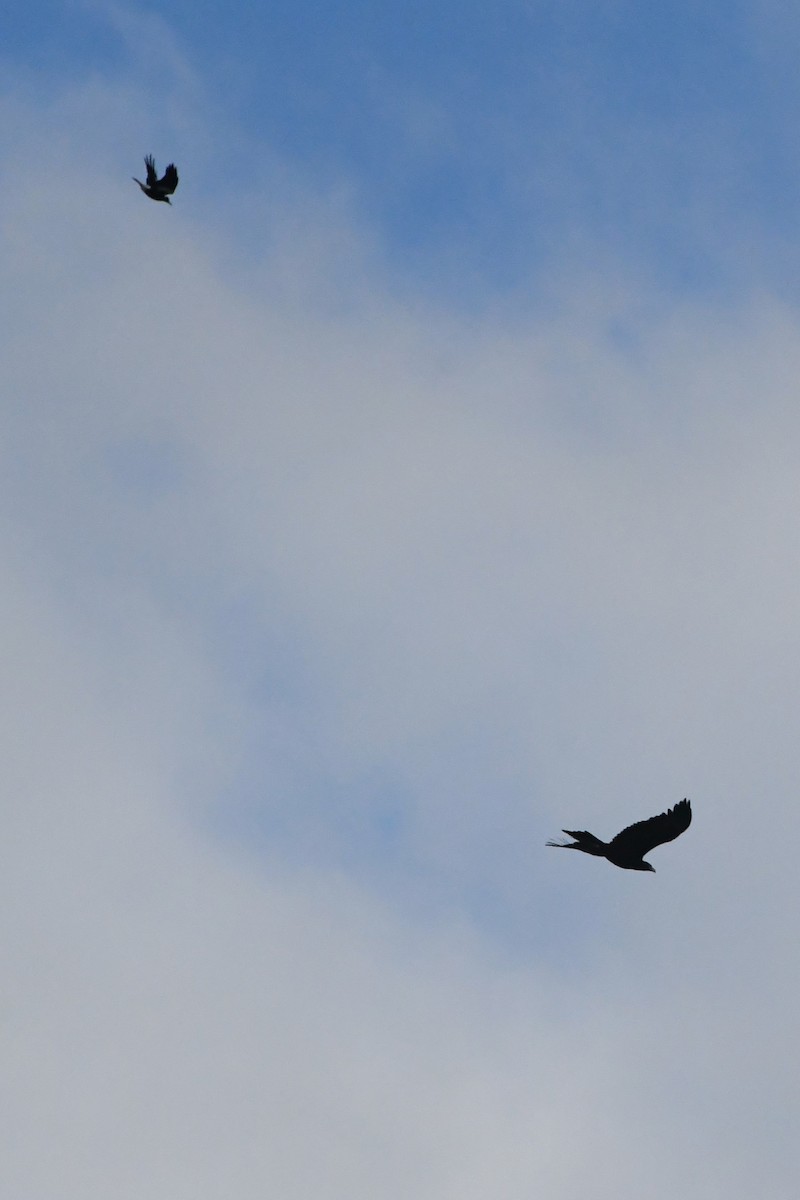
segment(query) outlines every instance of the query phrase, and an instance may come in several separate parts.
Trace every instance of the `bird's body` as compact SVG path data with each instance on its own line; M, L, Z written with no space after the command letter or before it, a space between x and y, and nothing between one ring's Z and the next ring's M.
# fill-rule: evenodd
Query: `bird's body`
M153 157L149 154L145 157L146 173L146 184L133 177L135 182L139 185L144 194L153 200L171 204L169 197L176 190L178 183L178 173L174 164L169 164L165 171L164 175L159 181Z
M615 836L610 843L605 843L589 832L562 830L575 841L568 843L551 841L546 844L552 847L576 849L591 855L603 857L619 868L652 872L656 869L644 860L644 856L657 846L675 839L689 827L692 818L690 801L685 799L666 812L628 827Z

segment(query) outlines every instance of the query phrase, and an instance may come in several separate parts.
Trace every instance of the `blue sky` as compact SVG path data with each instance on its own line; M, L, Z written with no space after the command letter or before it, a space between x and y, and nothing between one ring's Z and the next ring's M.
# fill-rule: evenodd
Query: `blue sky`
M228 135L217 151L222 177L203 184L221 190L232 176L247 188L264 154L276 156L318 187L347 185L358 217L369 224L390 258L435 287L439 277L480 304L482 290L530 289L537 271L550 271L568 256L616 255L668 288L726 289L776 274L788 290L796 274L793 245L798 157L791 134L796 92L790 46L797 41L797 28L782 29L768 6L672 3L664 6L504 3L489 10L483 5L380 5L162 6L148 13L190 58L206 105ZM130 67L130 51L102 5L15 5L5 56L52 79L113 78ZM154 90L160 87L158 68L150 77ZM740 242L747 226L748 253Z
M2 53L0 512L4 862L0 883L8 978L0 1055L14 1092L3 1154L14 1195L35 1200L172 1196L346 1200L538 1199L783 1199L796 1189L797 1151L785 1124L795 1105L795 954L800 588L797 231L797 19L772 5L559 4L480 6L12 6ZM654 855L654 877L544 848L564 824L606 836L689 795L696 815L688 834ZM182 176L171 208L149 202L131 180L149 151Z

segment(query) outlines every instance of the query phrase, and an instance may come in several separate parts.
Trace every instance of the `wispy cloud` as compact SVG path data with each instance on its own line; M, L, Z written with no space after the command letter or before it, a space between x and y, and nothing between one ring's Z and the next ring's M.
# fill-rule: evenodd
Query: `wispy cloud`
M553 270L525 305L486 303L480 316L395 286L375 228L364 234L345 194L306 196L290 170L264 200L265 235L223 227L224 209L201 205L183 173L174 211L142 201L113 133L152 103L128 80L66 91L58 140L53 109L19 99L5 134L4 289L0 552L3 562L5 868L9 993L2 1054L18 1099L6 1127L11 1188L26 1199L169 1193L304 1196L645 1196L786 1195L797 1166L780 1120L792 1103L794 849L798 662L795 380L800 349L798 312L766 288L731 299L674 298L622 261ZM696 823L645 880L543 849L563 822L606 835L689 794ZM93 135L120 160L119 180L98 170ZM183 107L187 143L208 144Z

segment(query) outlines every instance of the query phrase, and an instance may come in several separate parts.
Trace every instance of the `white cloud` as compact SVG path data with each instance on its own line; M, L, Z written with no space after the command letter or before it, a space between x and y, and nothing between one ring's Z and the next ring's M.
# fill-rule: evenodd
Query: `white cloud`
M303 242L326 244L324 221L275 241L248 273L181 188L173 212L145 203L128 179L98 181L89 202L75 185L89 170L85 108L78 102L53 154L31 111L24 128L36 152L5 212L3 499L6 847L2 884L8 931L5 1073L17 1094L5 1126L10 1190L28 1200L98 1196L414 1196L787 1197L797 1167L783 1127L793 1088L796 719L798 665L795 374L800 342L797 314L762 295L725 310L667 308L618 280L565 280L554 315L466 320L397 300L366 253L346 279L340 247L358 246L358 231L341 224L326 268L307 269ZM540 843L574 820L604 835L689 793L696 802L696 824L645 879L546 851ZM385 779L392 783L400 862L364 836ZM235 837L248 827L237 806L262 789L265 834L248 855Z

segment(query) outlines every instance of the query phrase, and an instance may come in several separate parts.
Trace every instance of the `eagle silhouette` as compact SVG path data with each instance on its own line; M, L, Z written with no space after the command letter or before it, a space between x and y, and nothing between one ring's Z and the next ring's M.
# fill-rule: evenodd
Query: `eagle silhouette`
M603 857L616 866L625 869L654 872L655 868L644 860L644 855L656 847L675 839L689 827L692 817L690 800L684 799L666 812L631 825L620 832L608 843L603 842L590 832L562 830L575 841L569 842L547 841L549 847L576 849L595 856Z
M171 204L169 196L175 192L179 181L177 169L173 163L169 164L165 171L164 176L159 180L152 155L147 155L144 160L146 167L146 184L133 177L134 181L139 185L144 194L153 200Z

